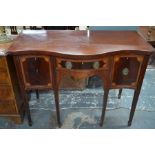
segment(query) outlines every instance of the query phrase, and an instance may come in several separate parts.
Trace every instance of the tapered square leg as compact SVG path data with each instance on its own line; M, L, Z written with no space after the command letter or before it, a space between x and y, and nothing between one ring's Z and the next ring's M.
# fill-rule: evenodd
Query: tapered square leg
M53 82L52 80L54 95L55 100L56 112L58 126L60 129L61 126L60 113L59 98L59 86L61 82L61 77L58 72L54 69L53 70ZM52 60L53 62L53 68L54 68L58 67L56 65L56 59L53 58Z
M28 125L31 126L32 126L32 122L30 109L29 105L28 94L25 90L25 96L24 94L25 101L24 105L25 103L24 107L25 105L25 109L28 121Z
M60 129L61 126L60 113L59 98L59 91L58 90L54 90L55 102L56 110L57 120L58 126Z
M36 90L36 96L38 100L39 98L39 90Z
M138 100L140 92L140 90L135 90L133 99L130 113L128 124L128 126L131 126L133 118L135 111Z
M29 105L28 103L26 110L27 108L27 113L26 111L27 115L28 121L29 126L32 126L32 122L30 110Z
M118 99L122 98L121 97L122 91L124 89L120 88L122 89L119 89Z
M103 104L101 117L100 122L100 126L104 126L103 125L105 114L106 109L107 105L107 101L109 92L109 89L105 89L104 91Z

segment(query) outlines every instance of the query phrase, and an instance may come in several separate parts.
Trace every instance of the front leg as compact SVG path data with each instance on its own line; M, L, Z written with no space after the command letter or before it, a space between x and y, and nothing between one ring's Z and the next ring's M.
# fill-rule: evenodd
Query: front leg
M140 88L139 90L135 90L133 99L132 104L132 105L129 118L128 125L129 126L131 126L134 114L138 100L140 92Z
M109 89L105 89L104 92L104 97L103 102L102 113L100 122L100 126L104 126L103 125L105 114L106 109L107 105L107 101L109 92Z
M56 108L57 122L60 129L61 126L60 113L59 99L59 90L60 89L56 88L55 87L54 92L55 104Z
M122 94L122 90L124 89L120 88L122 89L119 89L118 99L120 99Z
M52 67L53 71L52 69L53 73L52 71L53 75L53 79L52 82L54 94L55 103L56 109L57 122L60 129L61 126L60 113L59 98L59 87L61 78L61 74L58 72L56 63L56 59L55 58L51 58L53 63Z
M57 122L60 129L61 126L60 111L59 98L59 84L60 86L62 76L61 75L59 72L54 72L53 87L55 101L56 110L57 120Z

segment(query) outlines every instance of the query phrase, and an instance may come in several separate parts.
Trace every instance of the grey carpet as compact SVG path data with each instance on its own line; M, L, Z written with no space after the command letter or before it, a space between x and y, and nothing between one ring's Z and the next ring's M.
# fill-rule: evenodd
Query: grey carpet
M61 90L60 93L60 108L62 109L75 108L101 108L102 106L103 94L103 90L100 84L98 84L98 88L89 88L82 90L72 90L74 91L66 90ZM146 72L141 91L139 99L137 106L137 110L154 111L155 111L155 69L153 68L148 68ZM107 108L108 109L125 108L130 109L132 101L134 91L129 89L123 89L121 100L117 98L118 92L118 90L110 90ZM54 98L52 90L47 92L40 92L40 99L38 100L37 101L35 93L32 93L30 103L30 108L32 109L49 110L54 111L55 109Z

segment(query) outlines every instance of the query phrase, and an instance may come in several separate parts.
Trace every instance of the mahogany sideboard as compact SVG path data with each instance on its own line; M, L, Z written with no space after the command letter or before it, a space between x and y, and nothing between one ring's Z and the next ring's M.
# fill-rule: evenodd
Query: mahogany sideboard
M102 113L100 123L101 127L103 125L107 103L108 95L110 89L120 89L119 98L123 88L135 89L129 118L128 125L129 127L131 125L142 84L148 62L150 56L155 50L152 46L147 43L137 32L133 31L69 31L47 31L43 30L35 31L26 30L15 39L14 42L8 50L8 54L12 56L14 61L20 85L21 92L24 99L24 109L28 115L28 121L30 126L32 124L27 95L27 91L35 89L45 90L46 89L53 89L54 92L56 109L58 125L61 126L60 116L59 95L59 87L63 76L70 75L74 79L79 80L95 75L99 76L103 81L104 95Z

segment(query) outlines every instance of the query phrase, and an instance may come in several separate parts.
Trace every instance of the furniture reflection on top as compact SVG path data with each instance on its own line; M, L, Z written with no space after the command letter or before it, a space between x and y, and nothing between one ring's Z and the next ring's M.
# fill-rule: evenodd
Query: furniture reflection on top
M137 32L131 31L91 31L89 37L86 31L24 31L14 42L10 48L8 53L13 56L15 65L18 72L18 78L24 99L26 111L28 115L29 124L31 125L31 120L29 106L28 107L27 91L34 89L53 89L54 92L56 109L58 125L61 127L59 101L59 89L62 77L68 75L77 80L86 78L90 76L97 75L103 80L104 86L104 95L102 113L100 125L103 125L109 90L112 89L120 89L119 99L123 88L135 89L128 124L130 126L133 118L141 88L150 54L155 51L153 47L146 42Z
M24 30L28 29L31 30L44 30L42 29L47 30L76 30L74 29L78 26L23 26L22 29ZM10 26L11 34L16 34L14 35L18 34L18 30L17 32L18 27L16 26Z

